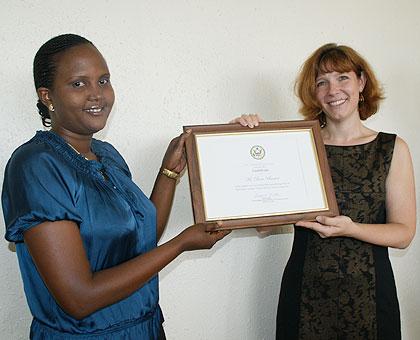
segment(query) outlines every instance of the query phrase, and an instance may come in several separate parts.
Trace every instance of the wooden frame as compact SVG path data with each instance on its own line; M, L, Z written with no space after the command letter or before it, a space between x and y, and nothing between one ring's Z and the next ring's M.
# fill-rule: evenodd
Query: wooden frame
M190 188L195 223L215 221L223 221L221 229L231 229L288 224L303 220L314 220L317 215L338 216L338 209L329 167L318 121L301 121L273 122L262 123L252 129L234 124L184 126L184 131L191 130L191 135L186 141L186 151ZM265 171L266 176L248 176L251 172ZM244 164L244 148L249 151L248 160ZM266 151L259 141L265 141L270 149ZM280 168L283 178L275 177ZM282 155L286 155L287 164L282 163ZM297 194L303 188L306 195ZM290 180L284 180L285 176L291 176ZM275 150L284 150L278 155ZM219 184L220 180L228 182ZM289 205L289 208L278 208ZM225 167L222 173L219 169Z

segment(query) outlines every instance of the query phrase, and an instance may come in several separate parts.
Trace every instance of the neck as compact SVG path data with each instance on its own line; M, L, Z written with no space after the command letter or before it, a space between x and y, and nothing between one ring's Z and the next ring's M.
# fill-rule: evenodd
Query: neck
M325 144L338 145L352 145L362 143L368 141L376 136L376 132L364 126L359 118L355 119L351 119L344 121L339 121L327 120L327 124L322 130L322 134L323 140Z
M86 156L92 153L91 150L92 135L82 135L63 129L57 129L53 127L52 126L51 130L60 136L78 152L83 155Z

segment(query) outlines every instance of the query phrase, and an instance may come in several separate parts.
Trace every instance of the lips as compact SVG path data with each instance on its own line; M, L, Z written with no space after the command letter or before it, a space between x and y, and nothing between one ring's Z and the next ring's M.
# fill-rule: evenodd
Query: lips
M88 108L83 109L85 110L82 110L90 114L95 115L99 115L104 111L104 107L102 106L92 106Z
M347 101L347 99L340 99L338 100L333 101L329 102L328 101L328 105L333 106L337 106L341 105Z

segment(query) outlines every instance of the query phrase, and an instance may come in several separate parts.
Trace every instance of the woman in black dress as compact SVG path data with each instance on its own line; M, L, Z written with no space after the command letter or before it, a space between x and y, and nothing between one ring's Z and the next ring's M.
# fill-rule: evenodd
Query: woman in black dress
M402 139L393 134L374 131L363 125L362 121L375 114L383 97L382 91L370 66L358 53L349 47L332 44L326 44L315 51L305 62L295 84L296 92L301 102L300 111L306 119L319 119L322 128L321 132L326 149L341 216L331 217L318 216L315 222L297 222L295 228L293 248L283 275L277 315L277 339L401 339L399 307L394 278L388 254L388 247L406 248L414 237L416 225L416 204L412 162L408 147ZM232 121L252 127L259 124L259 115L244 115Z

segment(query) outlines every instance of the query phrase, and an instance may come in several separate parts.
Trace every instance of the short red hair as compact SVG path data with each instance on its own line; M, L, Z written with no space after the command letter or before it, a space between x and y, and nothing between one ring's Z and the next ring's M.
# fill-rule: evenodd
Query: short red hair
M360 119L365 120L369 117L377 112L381 100L384 99L383 91L370 66L365 59L350 47L333 43L323 45L319 48L305 61L297 78L295 85L295 92L301 101L300 112L306 119L319 119L321 124L325 124L325 114L320 110L322 110L316 98L316 79L320 73L337 72L347 72L354 71L359 78L363 74L366 79L366 83L362 93L364 100L359 103L359 111Z

